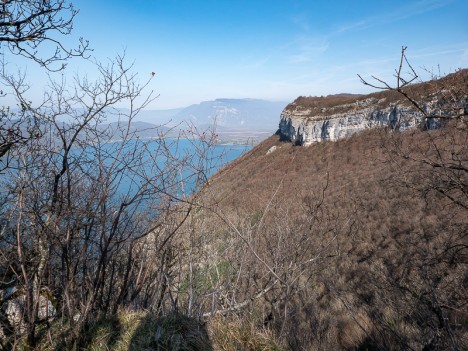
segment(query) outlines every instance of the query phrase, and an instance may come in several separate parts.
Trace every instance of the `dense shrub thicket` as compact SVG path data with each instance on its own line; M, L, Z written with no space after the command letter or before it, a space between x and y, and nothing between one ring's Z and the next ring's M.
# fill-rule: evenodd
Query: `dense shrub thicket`
M265 324L286 342L290 349L415 349L463 349L467 347L466 283L468 278L467 261L467 183L466 160L468 143L466 129L454 124L440 130L426 131L416 130L400 134L386 130L368 131L344 140L317 144L305 148L278 141L278 136L272 137L215 176L205 193L228 220L200 219L206 227L205 231L196 230L211 238L212 257L206 264L228 264L233 273L223 275L217 291L219 305L234 307L239 299L252 299L247 308L235 310L237 314L261 313ZM222 300L219 296L224 289L228 290ZM277 147L273 153L266 153L273 146Z

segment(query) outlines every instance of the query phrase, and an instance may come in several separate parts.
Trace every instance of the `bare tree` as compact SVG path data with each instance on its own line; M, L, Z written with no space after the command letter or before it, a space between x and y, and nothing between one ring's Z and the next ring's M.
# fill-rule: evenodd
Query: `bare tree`
M73 49L67 48L62 42L63 37L69 35L73 28L73 21L78 12L71 3L67 4L64 0L53 0L49 1L37 0L5 0L0 2L0 47L5 46L14 54L21 55L34 61L49 70L60 70L64 68L68 59L73 56L83 56L88 50L89 44L81 38L77 47Z
M392 87L389 83L373 76L373 79L379 84L373 84L359 76L363 84L379 89L397 92L419 112L423 115L421 125L423 129L428 129L449 124L451 128L446 128L437 134L428 133L423 135L424 144L420 143L414 146L402 144L397 138L393 139L390 155L396 164L400 160L407 160L417 164L421 173L425 173L425 181L421 182L407 181L407 185L424 193L437 192L464 209L468 209L468 185L467 181L468 167L466 156L467 152L467 129L466 118L468 114L468 70L462 70L443 78L433 74L428 90L422 93L411 84L418 79L418 75L406 57L406 47L402 47L399 69L395 70L396 86ZM442 147L440 142L444 140L450 140L449 144ZM406 77L403 71L406 67L410 70ZM400 170L405 166L399 165Z
M66 36L72 33L74 19L78 12L71 3L67 4L64 0L45 1L41 0L26 1L20 0L6 0L0 2L0 48L5 48L14 55L23 56L37 63L48 71L61 71L67 66L67 60L74 56L85 57L89 51L89 43L81 38L76 48L68 48L63 42ZM13 112L9 107L2 107L0 114L0 158L6 155L11 148L18 144L27 143L29 139L41 137L37 127L40 122L34 114L20 105L18 111ZM6 58L2 52L2 76L7 76ZM3 167L8 166L9 160L3 160ZM0 97L6 92L1 90Z
M11 161L2 178L2 197L5 201L0 214L2 221L0 245L4 281L10 281L16 288L22 305L23 321L31 345L36 344L36 327L47 319L41 312L42 297L46 295L53 299L57 310L56 314L69 329L62 340L63 346L77 348L84 338L82 331L90 320L114 314L123 306L136 308L151 305L160 297L165 299L172 254L177 253L175 237L178 229L192 211L194 198L189 201L189 194L206 180L210 139L193 137L190 142L198 146L199 154L193 156L178 138L166 138L169 129L163 126L154 131L154 138L142 139L131 130L132 121L153 98L151 93L145 97L143 93L148 81L140 85L130 67L125 65L123 56L104 64L97 64L99 78L94 82L77 77L71 86L64 80L52 81L43 101L35 106L24 97L25 86L23 80L10 75L3 78L16 93L19 102L27 112L35 115L40 123L36 127L41 135L10 151ZM112 129L103 129L101 125L109 115L119 120ZM125 111L115 106L124 103L129 107ZM21 333L18 329L12 328L11 333ZM172 216L172 212L179 212L181 216ZM187 203L186 207L179 206L181 202Z
M445 86L435 84L432 90L427 92L427 96L412 96L411 87L413 83L418 82L419 77L415 70L407 58L406 53L407 47L403 46L401 52L399 68L395 70L394 76L396 80L394 86L387 82L375 76L371 76L374 82L364 79L361 75L357 74L362 84L381 90L394 91L398 93L408 101L416 110L424 115L423 126L427 123L427 119L462 119L468 115L468 110L466 106L467 93L466 88L466 77L464 85L458 83L453 86L449 83L445 82ZM432 104L425 104L426 100L435 98ZM432 73L432 81L440 77Z

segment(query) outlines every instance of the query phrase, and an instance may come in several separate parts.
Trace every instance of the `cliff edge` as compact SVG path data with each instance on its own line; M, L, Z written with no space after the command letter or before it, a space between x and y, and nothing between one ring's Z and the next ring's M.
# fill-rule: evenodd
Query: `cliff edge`
M363 130L376 127L386 127L400 131L419 126L429 129L437 128L450 118L461 115L466 116L468 109L468 98L466 94L468 83L468 69L463 69L439 79L411 85L405 88L404 92L421 107L421 111L399 92L392 90L383 91L366 95L341 94L322 97L299 97L282 111L278 132L283 140L289 140L298 145L307 146L314 143L328 140L332 141L349 136Z

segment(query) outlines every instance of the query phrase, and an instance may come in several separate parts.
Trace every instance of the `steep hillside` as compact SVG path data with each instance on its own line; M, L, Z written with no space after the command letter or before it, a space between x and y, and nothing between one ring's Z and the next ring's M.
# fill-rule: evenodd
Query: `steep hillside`
M210 296L222 296L215 308L261 314L264 324L277 333L291 350L303 349L308 350L336 349L383 350L419 349L430 350L463 349L468 348L468 312L466 302L468 283L468 135L465 121L456 118L447 122L444 128L433 130L413 129L401 132L386 128L373 128L333 142L327 141L301 147L277 135L271 137L215 175L200 196L206 209L194 215L194 226L209 244L206 256L211 258L202 264L227 269L212 288Z
M282 330L291 349L353 349L358 346L364 349L420 349L433 342L439 345L433 349L452 349L449 338L453 336L458 345L468 346L466 297L468 277L467 262L468 252L467 171L433 168L427 161L450 160L454 154L463 159L466 167L468 136L465 130L449 127L445 129L425 132L417 130L400 134L381 129L367 131L339 141L318 143L306 148L280 141L278 136L273 136L218 173L206 190L210 205L230 220L225 230L233 232L231 240L248 240L249 245L236 253L223 253L222 259L231 262L240 262L253 255L251 273L266 277L259 286L268 286L268 281L278 274L285 280L284 285L257 302L277 330ZM223 223L217 222L215 232L222 233Z

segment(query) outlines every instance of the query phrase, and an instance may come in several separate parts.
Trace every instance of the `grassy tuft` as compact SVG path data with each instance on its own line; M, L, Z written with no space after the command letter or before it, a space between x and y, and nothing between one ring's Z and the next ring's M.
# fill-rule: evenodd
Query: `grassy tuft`
M261 327L260 329L252 322L236 318L229 321L221 318L216 318L209 322L210 337L214 346L214 350L219 351L278 351L286 349L276 338L271 330Z

